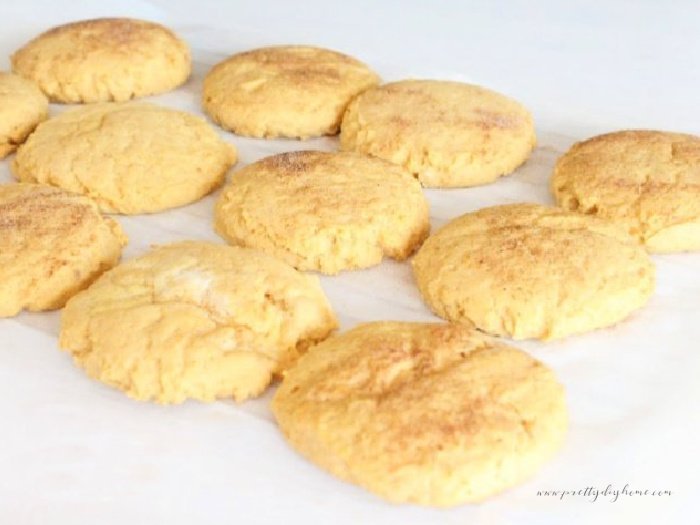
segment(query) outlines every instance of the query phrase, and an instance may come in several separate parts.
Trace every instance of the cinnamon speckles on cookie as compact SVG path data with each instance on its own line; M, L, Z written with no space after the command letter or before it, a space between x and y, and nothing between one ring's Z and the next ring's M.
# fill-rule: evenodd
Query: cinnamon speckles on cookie
M191 72L191 61L189 47L170 30L156 23L127 18L104 18L75 22L54 28L38 36L12 55L12 65L13 71L35 82L52 101L68 103L122 101L172 90L186 81Z

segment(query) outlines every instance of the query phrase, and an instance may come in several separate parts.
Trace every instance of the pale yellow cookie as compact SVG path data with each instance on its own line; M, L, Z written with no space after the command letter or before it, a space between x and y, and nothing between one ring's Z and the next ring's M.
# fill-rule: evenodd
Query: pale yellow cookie
M361 325L314 347L287 373L273 400L272 409L282 431L292 446L308 459L342 479L357 484L390 501L445 507L482 500L530 478L562 445L568 425L564 391L551 370L522 351L504 345L463 325L381 322Z
M413 260L415 279L425 301L438 316L457 322L472 322L476 327L489 333L520 339L532 338L553 339L614 325L645 304L653 292L655 284L655 269L645 250L621 228L606 221L559 209L532 204L515 204L486 208L453 220L427 239Z
M13 54L11 58L13 71L35 82L52 101L67 103L123 101L138 97L170 91L186 81L191 72L191 60L188 46L169 29L151 22L125 18L105 18L76 22L56 27L38 36Z
M202 242L186 241L156 248L147 254L127 262L106 273L89 288L69 301L61 318L60 346L72 354L76 362L92 377L126 392L131 398L179 404L189 398L205 401L231 397L239 401L261 394L275 375L287 368L310 345L328 336L337 323L317 278L302 274L280 261L254 250Z
M48 117L48 100L43 94L32 82L12 73L0 72L0 159L6 156L17 148L35 128L39 123Z
M234 55L215 66L207 75L204 81L202 98L203 108L219 125L238 134L256 137L284 137L307 138L313 136L337 134L344 110L354 96L379 82L379 77L364 64L349 56L329 50L306 46L281 46L258 49Z
M385 255L400 260L407 258L429 233L428 205L418 182L406 171L385 161L353 153L330 153L315 151L282 153L263 159L235 173L230 184L225 188L216 206L215 229L231 243L260 249L274 255L301 270L315 270L330 274L349 269L363 268L379 264Z
M536 139L532 116L521 104L500 94L478 86L456 82L429 80L407 80L386 84L366 91L353 100L343 118L340 137L341 149L355 151L379 157L406 167L427 187L462 187L489 183L513 171L528 158L536 143Z
M215 130L200 117L180 111L143 103L105 103L84 106L64 113L41 124L25 143L19 148L11 169L19 181L49 184L92 197L103 211L127 214L151 213L187 204L199 199L223 183L227 170L236 160L235 148L220 139Z
M23 310L40 311L61 308L70 297L87 286L103 272L117 263L127 239L117 222L100 214L96 204L86 197L48 186L32 184L0 184L0 317L11 317Z
M630 130L601 135L576 144L557 162L551 182L551 188L559 205L572 211L602 217L617 223L642 242L650 252L674 252L700 249L700 137L690 135L657 131L641 131Z

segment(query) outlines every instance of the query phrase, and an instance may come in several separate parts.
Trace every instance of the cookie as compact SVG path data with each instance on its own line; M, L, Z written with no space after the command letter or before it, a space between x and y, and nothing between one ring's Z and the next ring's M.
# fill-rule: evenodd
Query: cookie
M557 162L551 182L551 188L558 204L566 209L611 220L623 227L652 252L674 252L700 249L700 137L684 134L655 131L628 130L602 135L577 143Z
M0 159L5 157L16 149L34 129L38 124L48 117L48 100L38 88L31 82L15 74L0 71Z
M205 401L231 397L238 401L260 395L275 375L284 370L311 344L325 338L336 326L336 320L317 279L300 273L282 262L254 250L192 241L185 241L156 248L147 254L127 262L106 273L89 288L68 301L61 318L60 346L72 354L76 363L92 377L121 390L134 399L178 404L189 398Z
M49 184L92 197L104 212L128 214L150 213L187 204L199 199L223 183L228 168L236 162L235 147L224 142L202 118L187 113L143 103L104 103L84 106L64 113L41 124L19 149L12 165L14 176L21 181Z
M535 131L531 115L522 105L500 94L478 86L456 82L428 80L406 80L387 84L365 91L351 102L343 118L340 139L341 149L372 155L406 167L425 187L463 187L489 183L513 171L527 159L536 144Z
M191 71L191 60L188 46L170 30L156 23L126 18L106 18L76 22L56 27L38 36L13 54L11 58L13 71L35 82L53 102L76 103L118 101L170 91L186 81Z
M354 483L392 502L407 502L435 506L449 506L480 501L528 478L559 449L566 435L567 417L564 391L549 368L521 351L499 343L463 325L381 322L362 325L311 348L286 375L272 402L272 410L285 437L303 456L341 479Z
M61 308L70 297L87 286L106 270L117 264L127 240L118 223L112 219L101 215L95 203L88 198L48 186L29 184L0 184L0 295L0 317L11 317L23 310L40 311Z
M278 46L258 49L234 55L215 66L207 75L204 81L202 99L203 108L219 125L237 134L255 137L283 137L304 138L337 133L344 110L354 96L379 82L379 77L364 64L349 56L329 50L306 46Z
M451 321L472 323L485 332L520 339L534 338L548 340L614 325L645 304L653 292L655 284L655 269L645 250L621 228L606 221L559 209L532 204L515 204L490 207L458 217L428 238L413 260L414 276L424 300L437 315Z
M400 260L407 258L426 237L429 230L428 204L417 181L405 170L388 162L353 153L330 153L315 151L302 151L270 156L235 173L230 184L223 191L216 206L215 230L231 243L261 249L302 270L315 270L334 275L342 270L363 268L379 264L385 255Z

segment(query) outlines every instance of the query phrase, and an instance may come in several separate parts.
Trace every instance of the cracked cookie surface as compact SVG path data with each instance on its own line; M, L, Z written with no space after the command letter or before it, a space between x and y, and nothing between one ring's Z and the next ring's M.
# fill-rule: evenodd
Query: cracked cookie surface
M60 308L73 295L87 286L103 272L117 263L127 239L118 223L112 219L101 215L96 204L86 197L48 186L21 183L0 185L0 301L0 317L14 316L22 310L40 311Z
M521 104L500 94L478 86L456 82L427 80L407 80L390 83L367 90L351 102L343 118L340 137L341 149L355 151L382 158L405 167L426 187L462 187L489 183L513 171L528 158L536 143L535 131L532 116Z
M15 74L0 71L0 160L17 148L35 128L38 124L48 117L48 100L35 84Z
M95 200L103 211L127 214L151 213L191 203L206 195L221 184L229 167L236 162L236 149L221 139L213 128L198 116L146 103L105 103L85 106L68 111L41 124L19 149L11 165L13 173L18 180L54 185L78 193L86 194Z
M278 46L258 49L234 55L215 66L207 75L204 81L202 99L203 108L219 125L237 134L258 137L284 137L302 138L337 134L344 110L352 98L366 89L377 84L380 78L364 64L349 56L330 50L307 46Z
M359 485L390 501L445 506L480 501L528 478L562 445L568 423L564 390L550 369L520 350L508 347L464 325L388 322L366 323L311 348L286 375L272 402L272 409L285 437L302 455L340 478Z
M612 220L625 228L652 252L670 252L700 250L700 137L684 134L646 130L630 130L601 135L576 144L558 160L551 182L551 188L559 205L567 209Z
M426 237L429 230L428 204L417 181L402 168L381 160L353 153L333 153L302 151L272 156L248 166L234 174L229 185L224 189L216 205L215 224L217 231L231 243L261 249L302 270L316 270L330 274L379 264L385 255L400 260L407 258Z
M104 18L75 22L53 28L38 36L13 54L11 58L13 71L35 82L52 101L68 103L122 101L137 97L161 93L173 89L186 81L191 72L191 60L188 46L171 31L161 25L145 21L126 18Z
M492 207L466 214L450 222L426 240L412 262L417 285L426 303L439 317L458 322L472 322L476 327L489 333L521 339L531 338L554 339L613 325L624 319L647 302L655 287L655 268L644 248L622 228L607 221L555 208L532 204L515 204Z
M308 346L327 337L338 324L317 279L300 273L282 262L254 250L192 241L185 241L156 248L145 255L126 262L106 273L89 288L68 302L61 318L60 346L72 354L76 363L85 369L89 376L122 390L132 398L167 403L179 403L191 398L209 402L219 398L233 398L239 401L261 394L275 376L291 365Z

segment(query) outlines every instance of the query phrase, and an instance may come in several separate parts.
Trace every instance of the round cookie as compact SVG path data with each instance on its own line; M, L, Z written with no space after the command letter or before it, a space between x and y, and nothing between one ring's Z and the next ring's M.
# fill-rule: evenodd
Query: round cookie
M204 119L187 113L143 103L105 103L84 106L64 113L41 124L19 149L12 165L14 176L21 181L49 184L92 197L103 211L126 214L150 213L187 204L199 199L221 185L229 167L236 162L235 147L224 142Z
M700 249L700 137L690 135L657 131L630 130L601 135L576 144L558 160L551 182L551 188L559 205L569 210L605 218L618 223L652 252L674 252Z
M464 187L488 183L513 171L526 160L535 146L536 140L532 116L521 104L500 94L478 86L456 82L428 80L407 80L386 84L366 91L351 102L343 118L340 137L341 149L355 151L379 157L406 167L427 187Z
M4 158L21 144L40 122L46 119L48 115L48 100L38 88L31 82L15 74L0 71L0 159Z
M624 319L647 302L655 287L655 269L644 248L618 226L602 220L536 204L515 204L490 207L458 217L428 238L413 260L414 276L424 300L438 316L457 322L472 322L476 327L489 333L520 339L533 338L549 340L613 325Z
M0 184L0 300L0 317L11 317L23 310L40 311L61 308L70 297L87 286L103 272L117 263L127 239L117 222L100 214L96 204L86 197L48 186L29 184Z
M330 153L315 151L301 151L268 157L237 172L222 193L216 207L215 229L231 243L261 249L302 270L315 270L330 274L349 269L365 268L380 263L385 254L399 260L407 258L429 233L428 204L417 181L403 169L384 161L353 153Z
M284 370L310 345L328 336L338 324L316 277L303 275L282 262L254 250L202 242L186 241L159 247L106 273L89 288L69 301L61 317L60 346L72 354L76 362L92 377L124 391L132 398L167 403L179 403L189 398L205 401L232 397L238 401L259 395L268 385L274 375Z
M521 351L499 343L463 325L381 322L361 325L351 331L329 339L308 351L286 375L272 402L272 410L286 439L305 457L340 478L355 483L392 502L407 502L435 506L449 506L482 500L528 478L559 449L566 435L567 417L564 391L549 368Z
M329 50L306 46L278 46L258 49L234 55L215 66L206 76L203 86L202 104L205 111L221 126L238 134L256 137L282 137L305 138L313 136L337 134L345 108L354 96L379 82L379 77L364 64L349 56Z
M56 27L38 36L13 54L11 58L13 71L35 82L52 101L66 103L118 101L170 91L186 81L191 71L191 60L188 46L167 28L155 23L127 18L106 18L76 22Z

